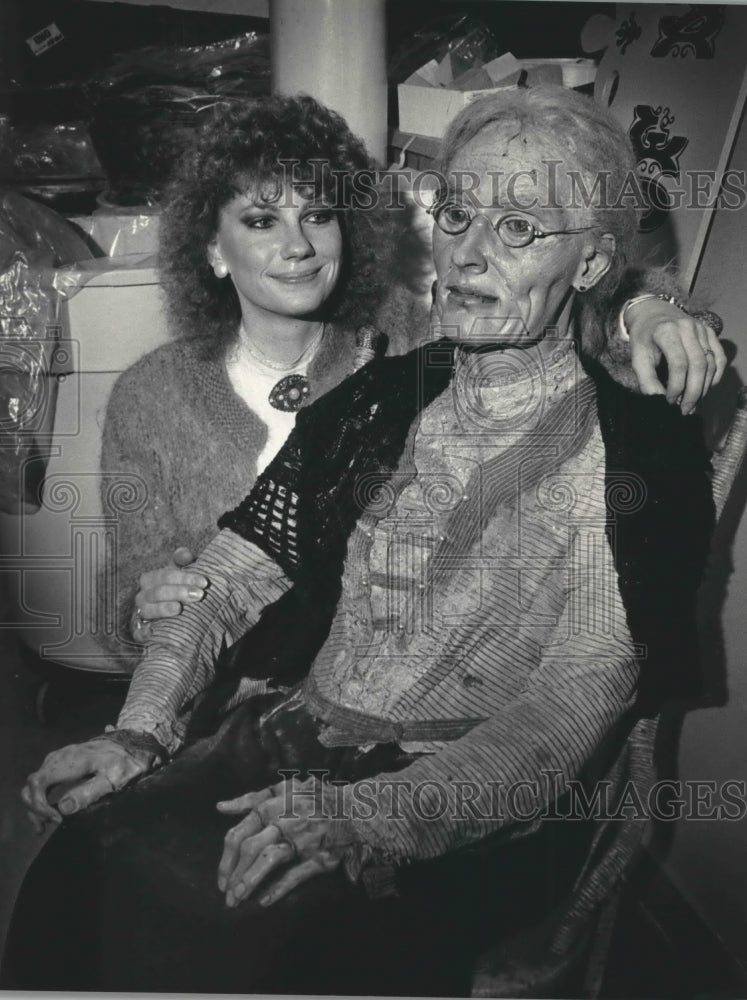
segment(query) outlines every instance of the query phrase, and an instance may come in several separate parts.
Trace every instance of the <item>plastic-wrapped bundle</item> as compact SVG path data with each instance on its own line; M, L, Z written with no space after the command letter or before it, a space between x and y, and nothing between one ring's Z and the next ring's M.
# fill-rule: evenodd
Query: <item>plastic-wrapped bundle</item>
M149 46L123 53L115 57L110 65L89 82L89 98L94 100L112 93L133 92L139 88L159 84L178 85L206 93L241 90L244 94L256 96L269 92L270 84L269 40L267 35L250 32L238 36L199 46Z
M100 103L90 127L93 142L110 183L106 199L121 206L152 205L159 201L172 169L189 145L207 110L213 107L220 98L176 85L155 84L111 96Z
M0 269L5 269L15 251L34 251L48 257L51 266L58 266L90 258L95 255L83 238L64 218L51 209L15 192L0 190Z
M7 176L18 179L33 179L69 177L82 178L97 178L101 176L101 168L93 149L87 127L81 122L67 122L58 124L43 123L16 127L12 133L12 156L6 172Z
M45 464L39 441L48 426L54 401L53 385L47 377L51 357L57 338L56 294L51 286L51 259L39 253L16 251L0 275L0 511L10 513L39 508L39 491Z
M401 83L431 59L440 64L445 58L450 60L450 76L455 78L477 66L483 65L500 54L498 43L492 33L480 19L470 15L447 13L429 19L427 27L416 31L389 57L387 73L390 84Z
M48 378L52 356L59 339L59 298L54 287L54 266L92 258L91 251L70 225L54 212L11 191L0 196L0 510L9 513L38 508L40 487L46 461L39 441L50 432L55 400L53 379Z
M267 37L249 33L239 37L199 47L150 47L121 55L110 68L90 82L90 94L96 109L90 127L93 144L109 180L108 200L121 206L150 205L158 202L172 170L203 120L206 111L223 99L248 99L270 92L270 63Z

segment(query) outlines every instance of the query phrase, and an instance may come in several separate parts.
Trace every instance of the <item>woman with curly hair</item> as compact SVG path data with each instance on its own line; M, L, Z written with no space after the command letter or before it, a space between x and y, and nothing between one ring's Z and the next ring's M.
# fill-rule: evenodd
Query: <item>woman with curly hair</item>
M117 380L107 411L101 461L107 483L123 475L139 483L146 502L139 509L117 513L118 539L116 562L117 624L116 650L132 663L133 647L120 642L131 634L140 641L147 636L149 619L179 613L183 603L200 599L206 578L179 572L170 558L185 566L215 533L221 512L236 503L283 443L294 424L296 410L340 382L356 366L356 327L374 321L389 284L394 215L370 197L374 167L363 145L339 116L308 97L274 97L252 104L220 107L202 130L174 177L161 220L160 268L174 341L145 356ZM419 328L414 300L407 320L393 324L402 331ZM143 573L138 611L133 616L136 579Z

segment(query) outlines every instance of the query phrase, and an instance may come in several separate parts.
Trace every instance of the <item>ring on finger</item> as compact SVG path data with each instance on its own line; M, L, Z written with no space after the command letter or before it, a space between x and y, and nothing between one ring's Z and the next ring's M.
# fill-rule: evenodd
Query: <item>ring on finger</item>
M132 621L132 628L133 632L143 632L149 629L151 624L150 620L144 618L139 608L136 608Z
M705 349L704 350L704 354L707 358L709 355L711 359L715 362L716 359L715 352L709 348Z
M284 835L281 829L277 823L272 822L267 824L266 829L273 828L278 832L278 839L275 844L289 846L291 850L291 858L288 860L294 860L298 858L298 851L296 845Z

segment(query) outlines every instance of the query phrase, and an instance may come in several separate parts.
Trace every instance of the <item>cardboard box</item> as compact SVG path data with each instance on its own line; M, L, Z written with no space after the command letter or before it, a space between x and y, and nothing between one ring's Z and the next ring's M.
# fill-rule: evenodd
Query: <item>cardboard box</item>
M551 71L555 69L557 73L557 82L568 88L572 88L590 85L595 81L597 67L593 60L581 58L559 58L555 59L523 59L522 64L529 72L536 71ZM551 82L549 78L547 82Z
M78 343L80 352L80 370L86 372L122 372L143 355L169 339L162 290L153 258L133 256L132 267L124 263L125 258L98 259L86 265L70 266L63 277L58 273L60 290L64 298L62 313L64 336Z
M459 80L492 81L492 86L479 89L459 89L452 87L433 85L438 67L432 62L424 66L398 87L399 111L399 131L441 138L452 118L472 101L506 87L515 86L522 70L526 70L529 86L548 82L573 88L593 82L596 72L595 64L589 59L564 59L516 60L509 52L465 76Z
M470 91L460 91L443 88L434 88L404 83L398 87L399 112L399 131L440 138L444 135L447 125L456 114L475 99L494 92L495 88Z
M475 99L490 93L505 80L509 83L514 83L521 65L509 52L477 70L463 75L462 80L472 78L488 85L479 89L466 89L452 86L450 63L447 59L439 65L432 60L423 66L398 87L399 115L399 131L439 138L443 136L450 120L468 104Z

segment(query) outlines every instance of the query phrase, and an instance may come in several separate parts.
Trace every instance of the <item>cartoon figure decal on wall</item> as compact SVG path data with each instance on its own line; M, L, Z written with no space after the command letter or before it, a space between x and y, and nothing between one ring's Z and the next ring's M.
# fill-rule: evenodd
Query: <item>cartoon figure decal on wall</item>
M675 16L671 15L661 18L658 25L659 35L651 50L651 57L685 57L692 55L697 59L713 59L715 54L715 40L724 26L726 11L725 5L691 5L689 10L684 14Z
M648 206L640 221L640 230L645 233L654 231L662 225L672 207L672 201L661 179L668 177L678 180L680 176L679 158L688 143L688 139L680 135L674 135L670 132L676 118L666 106L636 105L634 109L634 120L628 132L638 160L638 173L643 195Z
M636 19L636 14L635 10L631 10L629 17L621 23L620 27L615 31L616 40L616 44L622 55L624 55L628 47L640 37L642 33L642 29Z

